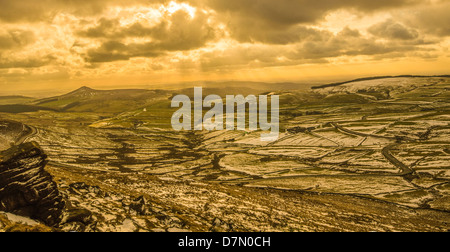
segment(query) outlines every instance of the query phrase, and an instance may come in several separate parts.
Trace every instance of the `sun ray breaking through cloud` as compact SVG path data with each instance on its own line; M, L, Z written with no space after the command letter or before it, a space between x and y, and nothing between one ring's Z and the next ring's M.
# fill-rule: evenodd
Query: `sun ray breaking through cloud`
M373 1L353 0L333 1L329 0L309 1L236 0L122 1L117 0L69 1L46 0L39 4L30 0L19 1L1 0L0 18L0 85L5 92L13 93L22 89L35 89L52 84L59 88L69 89L84 84L99 86L114 86L166 84L188 81L231 80L295 81L299 82L391 74L445 74L449 63L449 20L450 2L437 0L409 0Z

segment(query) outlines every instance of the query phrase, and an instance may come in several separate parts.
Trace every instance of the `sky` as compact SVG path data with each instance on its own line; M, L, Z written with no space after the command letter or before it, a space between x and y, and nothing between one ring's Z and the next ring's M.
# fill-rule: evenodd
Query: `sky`
M296 82L302 83L323 82L371 76L406 74L449 74L450 54L450 0L226 0L39 0L0 0L0 95L54 92L88 86L95 88L122 88L158 85L169 87L172 83L214 81Z

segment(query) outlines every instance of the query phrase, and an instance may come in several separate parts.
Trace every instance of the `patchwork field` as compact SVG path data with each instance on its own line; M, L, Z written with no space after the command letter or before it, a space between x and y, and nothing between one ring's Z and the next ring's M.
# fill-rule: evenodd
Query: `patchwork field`
M35 104L56 109L67 108L60 111L44 110L19 113L1 113L0 118L22 123L36 130L26 141L37 141L49 156L49 170L60 183L63 192L70 183L83 181L106 188L116 188L116 193L150 195L153 200L163 200L177 206L183 219L160 224L164 221L130 217L134 226L144 230L178 228L195 229L193 223L213 220L215 215L228 223L239 222L233 230L338 230L343 221L316 217L314 225L300 221L299 216L274 206L280 200L280 206L302 207L292 192L338 200L345 196L347 203L360 200L368 206L374 202L388 208L399 208L445 212L450 212L450 104L449 97L450 78L397 78L365 81L304 91L281 91L281 136L276 142L264 142L260 140L261 131L209 131L176 132L170 128L170 117L174 110L170 108L166 93L151 92L148 99L130 95L135 101L124 107L119 103L96 110L91 99L75 104L72 96L40 101ZM88 208L103 218L103 230L112 230L115 223L126 221L118 217L120 207L110 198L94 203L97 196L92 195L85 199L67 192L73 203ZM6 149L14 137L14 129L1 134L0 147ZM450 214L444 214L440 229L450 229ZM401 224L397 223L390 228L386 225L374 230L402 230ZM270 193L271 203L263 203L261 194ZM269 226L257 225L258 218ZM260 217L251 220L247 217L253 214ZM88 94L95 91L85 89L81 91ZM173 224L185 221L190 225ZM412 223L410 230L419 229ZM353 226L347 229L359 230ZM110 213L105 213L105 205Z

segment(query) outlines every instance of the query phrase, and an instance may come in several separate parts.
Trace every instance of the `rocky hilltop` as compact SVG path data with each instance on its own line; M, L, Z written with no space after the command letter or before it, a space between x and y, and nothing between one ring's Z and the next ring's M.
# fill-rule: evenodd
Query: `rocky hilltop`
M55 225L59 223L64 206L64 202L52 177L44 168L47 163L47 157L36 142L30 142L15 146L0 153L0 211L8 212L23 216L27 216L41 221L50 226Z

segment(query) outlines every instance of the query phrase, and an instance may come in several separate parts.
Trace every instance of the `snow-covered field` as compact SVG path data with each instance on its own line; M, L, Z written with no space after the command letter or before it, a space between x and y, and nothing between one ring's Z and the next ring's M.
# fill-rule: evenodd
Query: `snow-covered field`
M213 215L220 209L234 213L235 220L246 222L243 212L252 212L265 218L269 208L261 210L252 209L262 207L245 198L234 197L218 191L208 192L208 188L222 187L235 190L260 188L317 193L321 194L361 196L410 207L450 211L450 125L448 95L449 83L427 78L394 78L382 80L362 81L312 91L323 95L324 99L334 94L344 97L349 94L374 95L377 99L368 99L363 103L352 103L351 99L324 104L319 101L309 103L289 104L290 112L281 117L282 124L279 140L272 142L262 142L259 131L185 131L177 132L167 128L152 127L148 121L133 122L133 113L114 115L105 119L106 115L41 112L13 115L8 113L1 116L34 126L38 132L29 139L38 142L47 153L54 173L64 177L67 171L76 171L87 178L104 177L102 184L119 188L131 189L178 204L197 212L206 211ZM138 218L119 218L102 208L106 206L120 208L113 199L99 201L92 195L83 201L82 197L72 195L78 204L111 220L111 225L102 226L102 230L124 231L138 229L147 221L156 226L161 220ZM177 224L166 225L174 230L184 228L177 216L173 215L166 221ZM281 220L300 221L285 211L276 216ZM299 229L299 225L289 222L284 230ZM5 146L8 139L0 139L0 149ZM147 175L156 181L146 182ZM153 184L163 183L166 187L159 187ZM383 98L380 93L390 95ZM200 221L194 215L189 217Z

